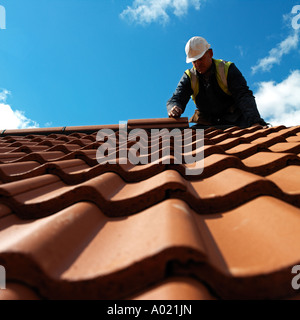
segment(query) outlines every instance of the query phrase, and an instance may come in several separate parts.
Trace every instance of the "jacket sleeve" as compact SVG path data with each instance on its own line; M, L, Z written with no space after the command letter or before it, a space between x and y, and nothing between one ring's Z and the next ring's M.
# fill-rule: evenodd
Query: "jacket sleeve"
M191 84L190 79L186 73L184 73L178 84L176 89L172 97L168 100L167 105L167 110L168 112L176 105L181 108L184 113L187 103L189 102L190 98L193 93L191 88Z
M248 126L258 123L262 125L266 125L266 123L261 117L259 113L253 93L249 88L245 79L242 74L239 70L235 65L236 64L231 64L229 68L228 75L228 88L232 95L235 101L236 106L241 110L247 122Z

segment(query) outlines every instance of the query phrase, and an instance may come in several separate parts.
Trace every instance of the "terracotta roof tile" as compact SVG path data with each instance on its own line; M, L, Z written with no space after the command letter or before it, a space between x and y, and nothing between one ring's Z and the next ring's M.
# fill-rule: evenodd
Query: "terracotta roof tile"
M127 124L129 129L143 128L144 129L169 128L173 129L174 128L188 128L189 126L188 122L188 118L184 117L184 118L173 119L173 118L152 119L140 119L128 120Z
M227 153L227 150L236 146L238 146L243 143L245 143L245 140L243 138L239 137L232 137L222 140L218 140L220 141L215 144L223 148L224 151L225 149Z
M255 154L259 151L269 151L263 147L259 146L261 145L256 145L249 143L243 143L235 146L234 147L227 150L226 149L226 154L235 156L241 159L247 158Z
M5 216L10 215L12 213L11 209L7 206L2 204L0 204L0 218L4 217Z
M150 288L146 291L141 293L134 297L131 297L131 299L136 300L216 300L216 299L201 282L193 279L187 278L173 278L175 279L166 280Z
M278 298L295 293L291 285L291 267L300 262L299 221L299 209L275 198L267 197L260 197L223 214L215 216L207 216L197 215L196 219L199 226L207 232L202 236L211 241L206 247L209 251L210 262L215 266L220 274L212 279L217 292L221 292L229 298L238 298L240 293L246 298ZM237 284L240 280L247 292ZM274 279L276 279L276 290L274 290Z
M300 126L291 127L279 126L265 129L260 126L243 129L236 127L221 129L211 127L204 130L204 146L197 147L195 130L190 151L181 154L187 156L202 152L204 168L200 174L197 170L198 163L175 164L175 144L182 143L182 134L171 137L170 155L164 155L163 137L167 137L172 129L188 129L188 118L169 119L144 119L128 120L127 129L147 129L139 141L141 164L122 164L119 155L122 150L128 152L137 141L123 141L118 125L108 125L15 130L4 130L0 136L0 265L4 265L7 273L7 290L0 290L0 299L137 299L156 300L249 299L297 299L298 295L291 285L291 268L300 262L300 189L299 184ZM111 129L110 137L116 141L116 164L99 164L96 151L106 141L96 134L102 129ZM149 129L164 129L151 136ZM147 163L155 155L159 161ZM191 170L195 175L187 174L187 169Z
M137 215L120 219L107 218L94 204L82 202L69 207L60 212L43 219L39 219L26 224L18 222L18 218L13 215L1 220L5 227L0 236L0 257L6 259L8 272L12 273L11 277L21 277L18 270L21 265L24 272L28 272L32 264L36 265L34 274L26 281L34 286L38 278L43 277L44 286L41 290L42 295L49 297L83 297L96 298L96 294L102 298L125 297L134 290L139 290L154 281L163 279L166 266L168 259L176 258L179 253L180 260L185 261L192 259L199 261L203 260L205 250L196 226L188 217L189 213L186 206L175 200L170 200L157 206L153 206ZM179 228L183 231L179 233L165 231ZM121 283L116 282L112 287L114 277L119 278ZM18 268L13 264L16 258L19 262ZM133 284L132 272L137 278ZM139 245L135 246L135 239L139 239ZM129 292L119 292L121 286L124 290ZM57 282L54 290L52 281ZM69 285L65 287L65 281L69 281ZM94 281L84 281L88 279L94 279ZM153 230L157 231L154 235Z
M23 284L11 282L10 282L6 284L6 290L0 290L0 300L41 300L41 299L36 293L36 292L27 286Z
M284 142L282 143L277 143L273 145L268 148L271 152L277 152L288 153L292 153L296 154L300 152L300 142L296 143L298 142L292 143L294 142L290 142L288 143Z
M13 153L4 153L0 155L0 164L3 163L13 162L14 161L22 158L26 156L26 153L22 152L15 152Z
M281 153L263 152L259 152L247 158L242 160L243 163L251 172L262 175L267 175L276 171L290 164L300 164L299 159L300 160L298 156L291 153Z
M300 142L300 135L298 132L296 136L291 136L286 138L287 141L290 142Z
M282 136L278 135L271 137L267 136L265 137L261 137L251 141L251 144L255 144L260 146L266 148L273 145L277 143L284 142L285 142L285 140Z
M272 181L278 185L284 192L291 194L299 194L300 192L299 184L300 178L300 166L296 166L290 165L268 176L267 177L268 180Z
M23 162L17 162L5 164L0 165L0 176L3 181L7 182L14 181L14 176L16 180L23 179L25 173L29 172L41 165L38 162L34 161L25 161Z

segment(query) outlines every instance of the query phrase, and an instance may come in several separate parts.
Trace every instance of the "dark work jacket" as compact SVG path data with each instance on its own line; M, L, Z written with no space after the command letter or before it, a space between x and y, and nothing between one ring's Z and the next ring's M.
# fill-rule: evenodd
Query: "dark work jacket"
M223 92L223 90L219 87L216 76L216 68L214 62L211 68L211 72L208 80L205 80L204 76L197 72L197 76L199 80L199 92L196 98L196 106L204 119L212 125L234 125L242 127L248 127L254 124L258 123L262 125L266 125L266 122L261 118L252 92L249 88L245 79L233 62L229 67L227 80L228 84L228 88L232 95L230 96ZM168 112L176 105L181 108L184 112L187 104L190 98L193 93L189 76L185 73L184 73L172 97L167 101L167 108Z

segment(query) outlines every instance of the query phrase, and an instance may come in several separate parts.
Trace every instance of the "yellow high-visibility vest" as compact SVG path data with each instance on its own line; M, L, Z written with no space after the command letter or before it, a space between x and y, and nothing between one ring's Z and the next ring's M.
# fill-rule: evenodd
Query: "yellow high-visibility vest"
M228 89L227 77L228 75L228 70L232 62L226 61L219 59L220 60L213 59L214 64L215 62L216 69L216 73L217 81L221 89L228 95L232 95ZM192 98L196 105L196 96L198 95L199 91L199 83L196 72L196 70L194 67L191 69L189 69L184 72L189 76L189 77L191 81L191 86L193 91Z

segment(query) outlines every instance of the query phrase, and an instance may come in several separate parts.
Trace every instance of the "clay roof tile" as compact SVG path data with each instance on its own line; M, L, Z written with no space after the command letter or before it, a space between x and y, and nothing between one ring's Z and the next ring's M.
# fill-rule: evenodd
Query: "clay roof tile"
M229 127L224 129L208 127L202 132L202 145L198 145L196 128L191 130L187 118L163 119L135 119L127 121L127 130L142 129L144 133L138 139L129 141L117 124L88 126L3 130L0 136L0 266L5 267L7 290L0 289L0 299L98 299L153 300L278 299L298 299L297 291L291 285L292 267L300 263L300 126L289 127L281 126L266 128L259 126L248 128ZM184 140L184 129L190 129L193 138L188 150L180 149L181 163L177 163L178 147ZM100 157L97 152L109 139L116 144L110 155L114 163L107 162L108 148ZM132 163L126 158L132 151L140 163ZM186 160L197 154L202 156L191 164ZM170 154L166 153L165 139L170 143Z

